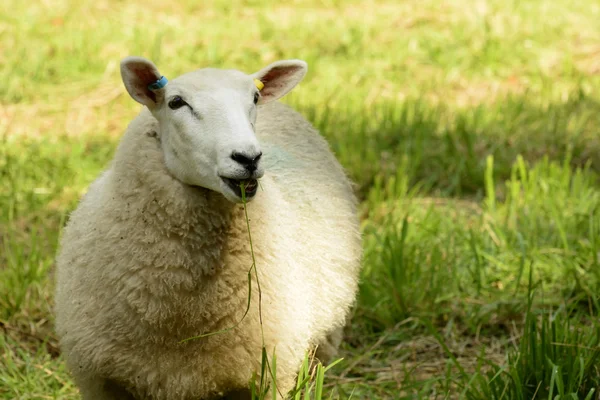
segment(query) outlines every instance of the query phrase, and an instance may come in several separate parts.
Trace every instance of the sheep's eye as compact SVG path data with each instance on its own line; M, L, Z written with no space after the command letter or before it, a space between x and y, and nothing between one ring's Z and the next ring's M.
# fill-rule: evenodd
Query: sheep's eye
M259 93L257 92L255 92L254 97L254 104L257 104L259 97Z
M175 96L170 100L168 104L169 108L173 109L174 110L178 109L188 104L179 96Z

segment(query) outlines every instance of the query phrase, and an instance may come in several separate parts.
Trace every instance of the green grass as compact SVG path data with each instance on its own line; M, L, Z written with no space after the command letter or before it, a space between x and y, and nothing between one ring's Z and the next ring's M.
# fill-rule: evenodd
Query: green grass
M0 184L0 399L76 399L79 395L64 366L53 330L52 275L60 228L86 188L110 160L122 132L139 109L122 88L117 64L124 55L136 54L151 58L168 78L205 65L254 71L279 58L300 58L309 62L309 75L286 100L319 128L356 184L360 198L365 257L358 302L341 354L345 359L329 370L303 368L307 386L293 398L390 399L412 398L511 399L597 399L600 392L600 130L600 5L593 0L441 2L432 0L410 1L297 0L285 3L262 0L193 2L52 1L28 2L9 0L0 12Z

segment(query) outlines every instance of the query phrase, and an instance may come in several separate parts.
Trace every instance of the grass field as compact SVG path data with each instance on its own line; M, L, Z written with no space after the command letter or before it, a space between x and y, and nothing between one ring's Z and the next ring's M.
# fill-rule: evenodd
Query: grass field
M38 0L31 2L4 0L0 15L0 350L0 399L78 399L78 394L64 366L53 330L53 266L61 227L90 182L107 165L126 125L141 108L126 95L118 74L119 59L133 53L151 58L168 77L205 66L236 68L252 72L277 59L300 58L309 62L309 75L286 99L320 129L355 182L360 199L365 258L358 304L342 350L343 361L326 373L324 398L385 399L600 399L600 3L593 0L384 1L196 1Z

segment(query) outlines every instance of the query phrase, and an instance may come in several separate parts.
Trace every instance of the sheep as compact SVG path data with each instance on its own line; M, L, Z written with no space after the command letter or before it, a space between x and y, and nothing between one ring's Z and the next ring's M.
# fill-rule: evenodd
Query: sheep
M356 295L362 248L353 186L322 137L299 113L276 101L296 86L306 74L307 64L299 60L278 61L250 75L235 70L199 69L167 82L150 60L129 56L121 61L121 74L125 88L133 99L145 106L128 127L107 170L92 183L64 229L57 261L56 284L56 329L66 362L84 399L221 399L249 398L250 381L260 369L263 344L267 354L276 356L276 384L278 397L291 391L306 352L316 349L321 360L333 358ZM257 277L252 273L251 290L247 279L252 257L240 185L244 185ZM260 315L257 282L261 285ZM184 339L214 333L191 341ZM250 306L244 318L250 293Z

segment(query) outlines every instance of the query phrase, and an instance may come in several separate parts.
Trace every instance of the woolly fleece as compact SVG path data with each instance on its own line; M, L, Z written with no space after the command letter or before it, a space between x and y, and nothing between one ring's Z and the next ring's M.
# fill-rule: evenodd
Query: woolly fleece
M253 277L250 313L234 331L181 343L182 339L227 328L240 320L246 308L248 293L248 271L252 263L243 206L229 202L219 193L183 184L170 175L165 166L156 119L145 108L127 129L110 167L93 183L66 225L57 262L56 324L64 355L85 400L129 398L160 400L234 398L235 390L247 388L253 372L260 372L261 350L257 285ZM337 344L327 345L327 335L336 335L345 322L356 293L361 253L361 244L355 198L351 185L323 138L302 116L286 106L275 102L259 107L256 133L263 150L266 172L257 196L247 205L262 294L262 317L267 354L276 350L278 387L283 394L292 389L305 352L322 342L330 358Z

